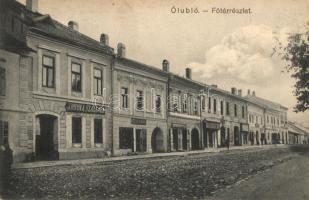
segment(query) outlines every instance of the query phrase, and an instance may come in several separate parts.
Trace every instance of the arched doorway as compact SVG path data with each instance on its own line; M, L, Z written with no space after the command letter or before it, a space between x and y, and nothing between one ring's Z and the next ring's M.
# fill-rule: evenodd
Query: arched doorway
M198 150L200 148L199 141L199 133L197 129L195 127L191 132L191 146L192 150Z
M234 145L240 145L240 138L239 127L238 126L234 126Z
M152 151L153 153L160 152L164 152L164 142L163 133L161 129L157 127L158 128L155 128L152 134L151 142L152 146Z
M36 159L39 160L54 160L58 159L58 121L56 116L45 114L41 114L36 116L36 130L35 145L35 149Z

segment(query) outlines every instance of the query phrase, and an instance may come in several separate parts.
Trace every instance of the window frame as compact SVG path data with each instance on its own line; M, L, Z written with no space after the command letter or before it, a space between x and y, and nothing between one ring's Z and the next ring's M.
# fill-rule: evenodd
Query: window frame
M0 78L1 78L0 82L1 80L0 85L0 96L6 96L6 69L2 67L0 67Z
M161 113L162 101L161 95L157 94L155 98L155 109L156 113ZM158 102L159 102L159 106L158 107ZM158 100L159 98L159 101Z
M93 73L94 89L94 95L101 96L103 96L103 70L96 68L95 67ZM100 77L96 76L96 73L94 72L99 71L100 73ZM100 82L100 86L101 90L99 91L98 87L99 85L99 80ZM96 87L96 91L95 89Z
M47 88L55 88L55 57L54 57L47 55L43 55L42 58L42 87ZM53 64L52 66L46 65L44 63L44 59L45 57L51 59ZM49 82L49 69L52 69L52 84L50 87ZM46 77L45 77L44 70L45 68L46 73ZM45 79L46 83L44 83L44 76L45 78Z
M82 64L77 62L71 62L71 89L74 93L75 92L81 93L82 91ZM76 88L73 86L78 84L73 84L73 74L74 76L79 75L80 77L80 88ZM79 73L74 71L73 70L73 65L78 65L80 67L80 71ZM77 85L76 87L78 87Z
M83 126L82 121L82 117L80 116L72 116L72 144L81 144L82 142L82 130ZM81 127L74 127L74 122L75 120L79 120L80 126ZM78 135L76 135L76 132L78 132ZM78 137L80 138L77 138Z
M121 97L121 108L126 109L129 107L128 100L129 100L128 95L129 89L126 87L121 87L120 91ZM125 93L123 94L122 92L124 89Z
M94 140L94 144L103 144L104 139L103 136L103 119L101 118L94 118L93 121L93 126ZM100 130L102 131L98 132L97 133L96 125L97 125L100 124ZM99 139L101 141L96 141ZM96 124L97 123L99 124Z
M145 110L144 109L144 91L140 90L136 90L136 110L141 111Z

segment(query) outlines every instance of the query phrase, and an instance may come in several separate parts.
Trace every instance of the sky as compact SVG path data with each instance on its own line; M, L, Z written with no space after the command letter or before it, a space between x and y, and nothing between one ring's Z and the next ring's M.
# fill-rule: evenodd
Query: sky
M101 33L108 33L110 40L110 45L116 49L118 41L126 44L126 57L160 68L163 59L168 59L170 63L170 71L183 76L187 66L193 69L193 79L210 84L215 84L219 87L230 91L231 86L242 90L245 95L248 89L255 91L257 96L279 103L289 108L288 116L290 120L299 122L309 127L309 111L302 113L293 113L293 108L296 103L296 99L293 95L293 86L295 82L285 70L284 63L278 55L273 55L273 48L280 42L285 45L288 33L302 32L308 27L309 17L309 0L258 0L254 1L242 0L185 0L68 0L39 0L39 12L46 14L66 25L70 20L78 22L80 32L98 40ZM214 8L225 9L250 9L251 14L227 14L212 12ZM181 9L198 10L199 13L183 13L176 11ZM20 0L23 4L26 0Z

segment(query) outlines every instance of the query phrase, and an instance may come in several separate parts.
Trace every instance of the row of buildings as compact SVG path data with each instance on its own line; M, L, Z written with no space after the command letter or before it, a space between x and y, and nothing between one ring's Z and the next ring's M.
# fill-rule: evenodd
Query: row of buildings
M279 104L257 97L254 91L243 95L241 90L234 88L229 91L222 90L216 86L194 81L190 67L185 69L185 76L174 75L170 70L169 60L163 60L161 68L155 67L127 58L125 45L119 42L116 52L109 45L108 35L101 34L99 42L78 32L78 23L71 21L66 26L46 15L38 13L38 0L29 0L23 5L14 0L1 0L0 11L0 74L1 78L0 91L0 141L9 143L13 151L15 163L32 160L96 158L111 155L126 155L132 153L142 153L184 151L242 145L254 145L302 143L306 139L300 134L289 131L287 117L287 108Z

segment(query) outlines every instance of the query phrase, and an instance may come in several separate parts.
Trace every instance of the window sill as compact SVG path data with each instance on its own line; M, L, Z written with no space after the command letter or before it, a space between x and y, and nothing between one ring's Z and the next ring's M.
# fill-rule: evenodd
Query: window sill
M82 144L80 143L73 143L72 146L74 148L81 148L82 146Z
M102 148L103 147L103 143L95 143L94 146L96 148Z

